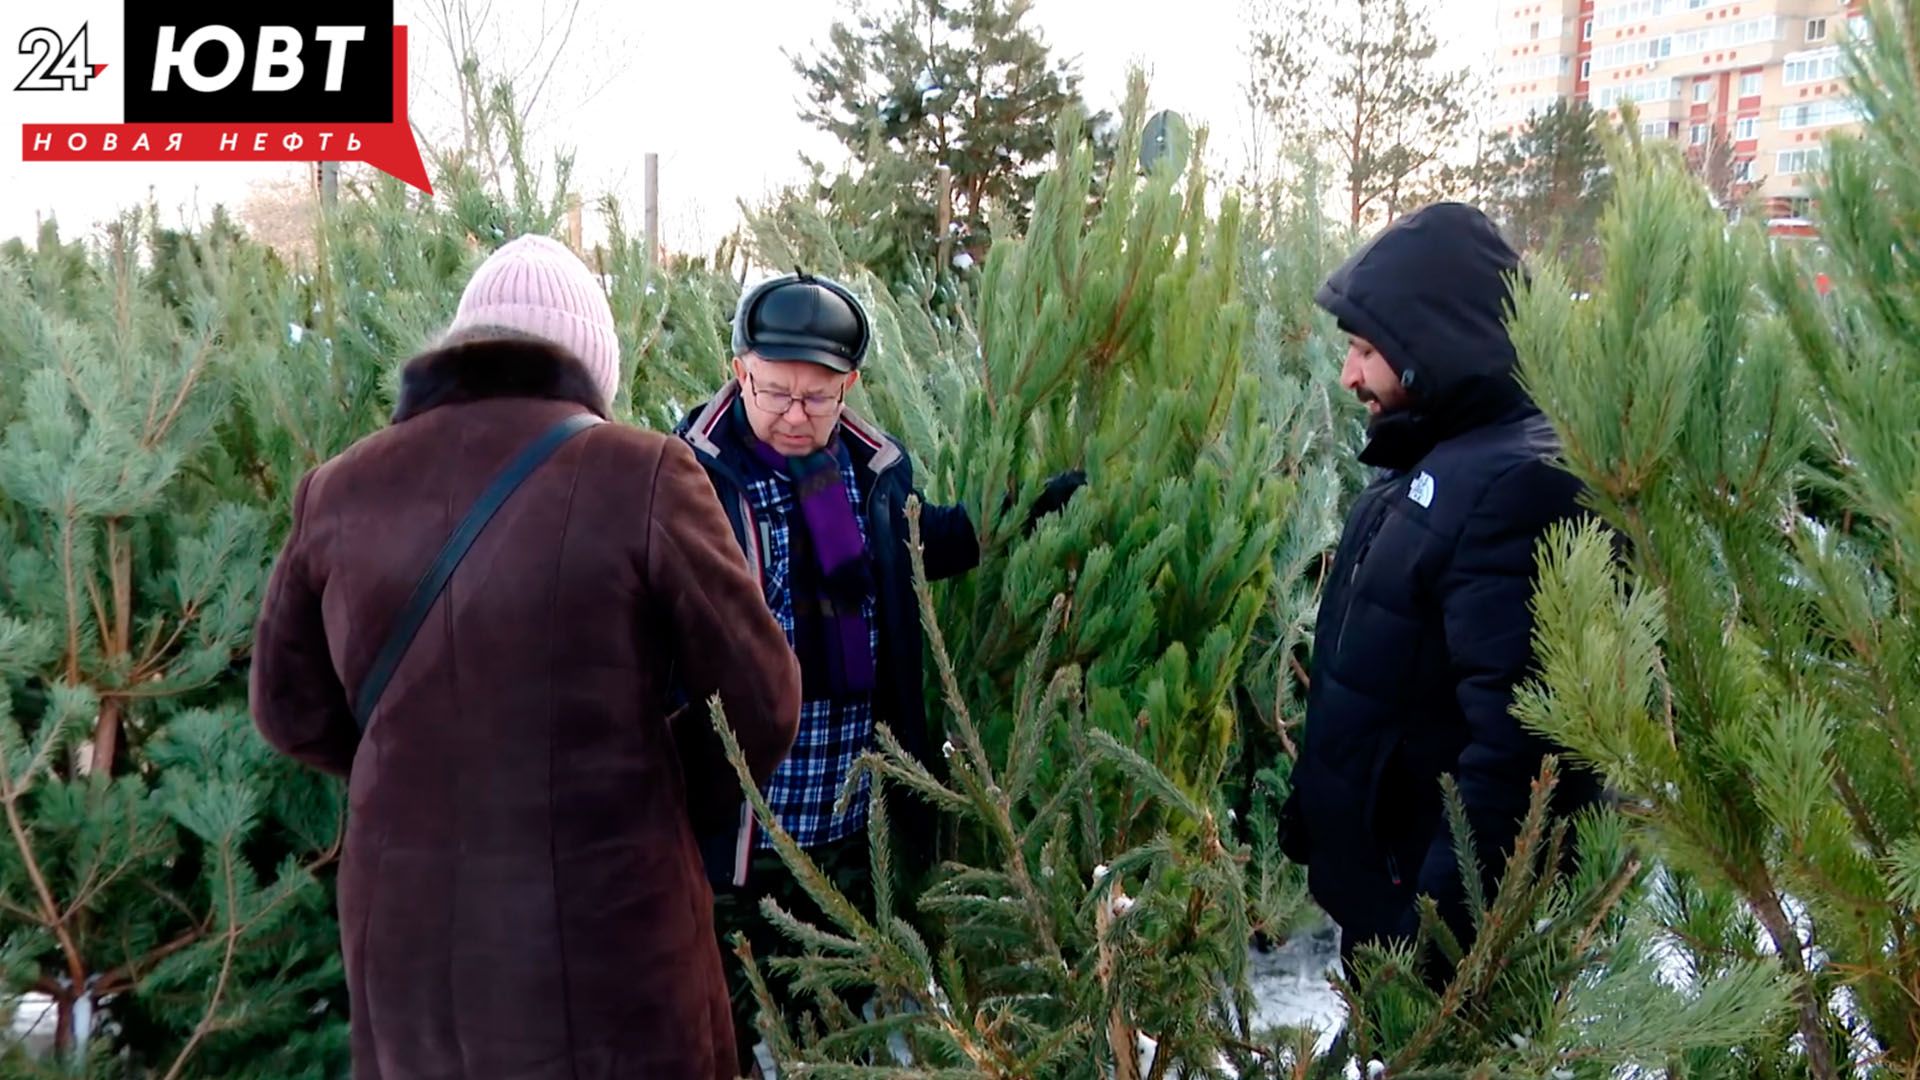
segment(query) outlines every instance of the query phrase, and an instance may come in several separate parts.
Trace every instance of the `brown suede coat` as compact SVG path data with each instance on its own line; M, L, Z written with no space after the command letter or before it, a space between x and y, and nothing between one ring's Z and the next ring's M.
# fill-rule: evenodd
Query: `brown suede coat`
M734 1077L733 1038L708 889L689 820L688 794L723 805L737 800L737 784L723 761L684 761L673 731L706 720L705 698L718 690L756 779L764 782L792 743L800 704L797 666L696 459L681 440L606 423L572 439L523 484L482 533L419 633L362 737L348 705L410 590L481 489L508 460L560 418L600 405L587 374L566 354L530 343L476 342L426 354L407 365L396 422L313 471L297 488L292 531L266 591L252 666L252 711L261 734L280 751L349 780L349 812L338 907L351 1002L354 1075L361 1080L573 1080ZM670 722L676 687L697 704Z

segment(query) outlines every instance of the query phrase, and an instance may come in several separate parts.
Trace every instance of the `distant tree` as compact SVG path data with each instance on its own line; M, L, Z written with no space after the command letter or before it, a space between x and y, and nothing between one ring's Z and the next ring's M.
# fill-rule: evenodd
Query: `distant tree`
M1515 244L1528 254L1551 254L1576 281L1588 281L1599 266L1598 222L1613 184L1606 160L1605 121L1587 102L1562 100L1531 117L1517 135L1496 134L1482 158L1489 210Z
M417 0L423 12L421 39L414 45L439 66L414 82L458 117L458 146L444 145L437 136L416 130L430 157L457 160L484 178L497 195L505 180L524 176L524 161L517 164L510 159L525 152L518 144L537 134L549 118L595 99L625 68L629 51L622 35L601 16L612 0L540 0L540 4L496 4L494 0Z
M1067 109L1080 104L1079 77L1070 62L1056 58L1030 18L1030 0L896 0L883 8L868 4L831 28L826 46L811 56L789 56L807 87L801 118L838 139L850 157L850 167L830 175L826 165L812 161L811 199L827 205L848 255L892 281L904 276L909 264L943 262L981 263L999 228L1023 229L1043 165L1052 157L1056 124ZM940 166L950 172L951 222L947 235L940 235ZM1104 128L1104 114L1089 127Z
M1742 175L1735 153L1734 141L1723 125L1713 124L1708 126L1705 141L1693 143L1688 147L1685 157L1688 168L1705 185L1714 206L1731 219L1738 219L1753 209L1758 189L1757 177L1752 174Z
M1352 0L1332 11L1310 0L1259 0L1247 11L1252 26L1248 96L1277 133L1301 135L1324 148L1344 183L1350 227L1393 216L1458 185L1442 172L1473 122L1469 70L1447 66L1440 58L1438 41L1424 9L1406 0Z
M271 248L286 259L311 262L316 252L316 223L319 206L319 194L311 180L294 177L283 177L251 186L236 215L245 227L250 238Z

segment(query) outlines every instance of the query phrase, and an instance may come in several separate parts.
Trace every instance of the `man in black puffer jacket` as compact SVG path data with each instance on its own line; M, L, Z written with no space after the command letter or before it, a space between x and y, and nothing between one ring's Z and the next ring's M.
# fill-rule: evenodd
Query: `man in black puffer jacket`
M1316 296L1351 339L1340 381L1374 416L1361 460L1378 470L1349 516L1326 586L1317 625L1305 736L1282 832L1288 857L1307 866L1313 897L1341 927L1343 955L1368 940L1412 936L1417 926L1416 896L1430 894L1464 943L1472 938L1462 882L1443 813L1441 775L1456 777L1490 896L1516 836L1542 756L1557 750L1510 715L1514 687L1530 674L1535 549L1552 524L1579 516L1580 482L1555 465L1556 434L1516 379L1516 353L1504 325L1511 276L1521 272L1519 258L1486 217L1469 206L1442 202L1405 217L1380 233L1328 279ZM1566 814L1598 798L1595 779L1565 763L1554 809Z

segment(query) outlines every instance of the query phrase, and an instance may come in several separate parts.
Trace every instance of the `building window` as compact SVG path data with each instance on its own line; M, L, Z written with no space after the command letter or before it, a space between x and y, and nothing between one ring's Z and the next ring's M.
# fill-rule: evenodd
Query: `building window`
M1667 77L1642 80L1635 83L1602 87L1592 94L1592 103L1596 109L1616 109L1623 100L1631 100L1644 103L1677 100L1680 92L1680 79Z
M1741 159L1734 162L1733 175L1735 180L1744 183L1751 183L1754 178L1754 161L1750 159Z
M1778 16L1766 16L1735 23L1721 22L1710 26L1662 36L1623 41L1597 48L1594 53L1595 67L1601 69L1658 62L1669 58L1737 48L1779 39L1788 23Z
M1814 171L1820 168L1824 160L1824 149L1817 147L1782 151L1777 154L1776 171L1779 175L1788 176L1797 175Z
M1690 130L1690 144L1696 146L1703 146L1709 141L1710 127L1706 124L1692 124Z
M1823 17L1809 19L1806 24L1805 41L1810 42L1824 41L1827 37L1828 29L1828 20Z
M1763 74L1759 72L1750 72L1742 75L1740 83L1740 97L1759 97L1763 91Z
M1795 196L1785 200L1785 206L1788 216L1804 220L1812 218L1812 198L1805 196Z
M1842 76L1842 60L1838 49L1830 49L1818 53L1787 59L1783 67L1783 79L1786 85L1794 85L1835 80Z
M1597 67L1610 68L1652 62L1668 58L1673 53L1674 43L1672 34L1661 37L1629 41L1616 44L1597 50L1594 57Z
M1588 41L1593 41L1595 24L1593 19L1589 19L1584 21L1583 32L1583 40Z
M1681 0L1621 0L1623 1L1597 7L1595 19L1600 29L1638 22L1650 18L1658 18L1678 9ZM1686 0L1690 5L1694 0Z
M1542 54L1506 66L1501 69L1501 80L1508 83L1534 81L1544 78L1563 76L1569 72L1571 67L1571 57L1566 55Z
M1693 100L1697 103L1709 102L1713 96L1713 88L1711 80L1703 79L1694 84Z
M1780 111L1778 121L1782 130L1795 130L1855 123L1863 120L1864 116L1857 102L1850 98L1835 97L1784 107Z
M1754 117L1737 119L1734 130L1734 137L1736 141L1746 141L1756 139L1758 135L1758 118Z
M1502 22L1499 33L1500 40L1503 44L1514 45L1563 36L1565 25L1564 17L1554 16L1526 22Z
M1579 76L1581 81L1589 81L1591 77L1592 62L1590 58L1582 61Z

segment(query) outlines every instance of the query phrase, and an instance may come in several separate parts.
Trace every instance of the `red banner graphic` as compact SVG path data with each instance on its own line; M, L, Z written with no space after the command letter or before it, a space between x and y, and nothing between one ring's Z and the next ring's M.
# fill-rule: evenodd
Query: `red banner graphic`
M250 123L22 124L22 157L24 161L363 161L431 195L432 186L407 116L407 27L394 26L393 121L381 124Z

